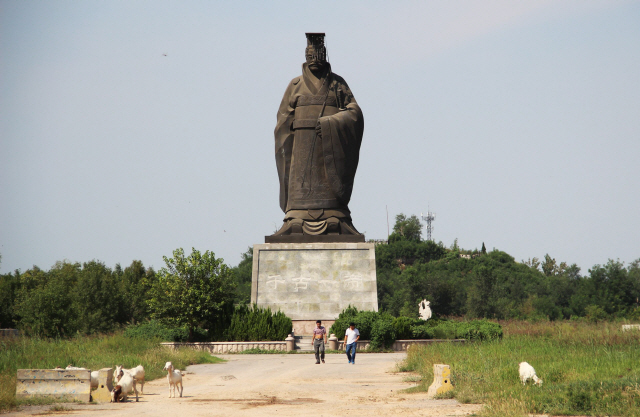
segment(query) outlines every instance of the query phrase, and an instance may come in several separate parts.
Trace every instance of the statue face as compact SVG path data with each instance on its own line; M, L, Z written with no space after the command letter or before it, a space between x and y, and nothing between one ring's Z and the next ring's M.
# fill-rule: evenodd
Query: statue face
M306 48L305 54L306 62L308 65L310 70L314 72L318 71L323 69L323 68L326 63L326 59L325 54L323 50L318 51L317 49L312 46Z

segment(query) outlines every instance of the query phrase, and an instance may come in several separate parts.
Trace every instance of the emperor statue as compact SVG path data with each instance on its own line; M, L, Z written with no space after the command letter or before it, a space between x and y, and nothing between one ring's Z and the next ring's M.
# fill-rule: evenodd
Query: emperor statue
M302 66L302 75L295 78L288 85L278 111L275 132L275 153L280 189L280 206L285 214L283 226L274 235L265 237L266 243L287 242L363 242L365 237L354 228L348 206L352 192L364 127L362 112L345 80L333 72L327 56L323 33L307 33L306 61Z

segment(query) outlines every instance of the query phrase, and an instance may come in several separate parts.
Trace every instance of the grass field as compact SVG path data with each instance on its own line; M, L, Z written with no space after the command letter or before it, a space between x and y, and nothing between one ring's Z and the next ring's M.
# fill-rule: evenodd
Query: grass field
M400 371L417 372L421 377L410 377L406 380L420 380L420 384L410 390L425 391L433 380L433 363L450 364L452 374L451 381L455 388L447 397L455 398L464 403L484 403L482 415L495 417L521 416L531 414L609 416L640 416L640 332L622 332L620 323L603 323L565 322L502 322L505 335L501 341L461 344L439 344L411 347L405 362L400 365ZM524 387L519 380L518 364L523 361L530 363L544 382L541 387L528 384Z
M172 361L176 368L184 370L187 365L199 363L215 363L223 361L207 353L188 349L174 351L160 346L158 341L153 339L136 339L128 338L120 335L82 336L67 340L41 339L27 337L0 341L0 412L25 403L38 404L54 402L50 400L25 400L17 401L15 395L17 369L51 369L59 366L63 368L70 364L94 370L121 364L128 368L143 364L146 374L146 380L153 380L167 375L162 369L167 361Z

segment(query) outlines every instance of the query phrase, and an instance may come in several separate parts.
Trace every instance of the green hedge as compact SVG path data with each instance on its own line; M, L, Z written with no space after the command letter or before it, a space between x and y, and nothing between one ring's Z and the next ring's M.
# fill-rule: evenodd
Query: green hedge
M153 339L157 339L164 342L186 342L188 339L189 333L187 328L177 327L173 327L163 324L156 320L152 320L141 323L127 326L124 332L124 336L131 338ZM205 329L196 328L194 331L193 340L197 342L206 341L210 339L208 333Z
M386 312L359 311L354 307L350 306L341 312L339 316L328 332L335 334L339 341L343 339L350 322L354 322L362 340L371 340L370 349L377 350L391 346L396 339L447 339L490 340L502 338L503 334L502 328L499 324L484 320L475 320L467 322L459 322L450 320L434 318L427 321L402 316L395 318Z
M292 330L292 323L291 319L281 312L272 313L270 308L265 309L257 307L255 304L251 306L241 305L237 307L233 314L230 325L226 332L226 339L229 341L283 341Z
M411 325L412 339L456 339L479 340L489 340L500 339L503 335L502 326L484 319L465 322L459 322L447 320L430 320L424 324Z
M354 322L362 340L371 340L371 348L376 350L391 346L396 339L396 330L394 324L395 320L393 316L383 312L361 311L354 307L350 306L342 311L328 332L336 335L339 340L344 339L346 330L349 326L349 322Z

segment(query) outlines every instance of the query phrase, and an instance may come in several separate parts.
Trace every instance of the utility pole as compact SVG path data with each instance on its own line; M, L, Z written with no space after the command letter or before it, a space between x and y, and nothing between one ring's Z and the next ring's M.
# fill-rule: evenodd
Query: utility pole
M436 213L430 212L428 208L428 210L426 216L421 213L421 218L426 222L427 238L428 241L432 241L432 232L433 228L432 223L435 219L436 217Z

